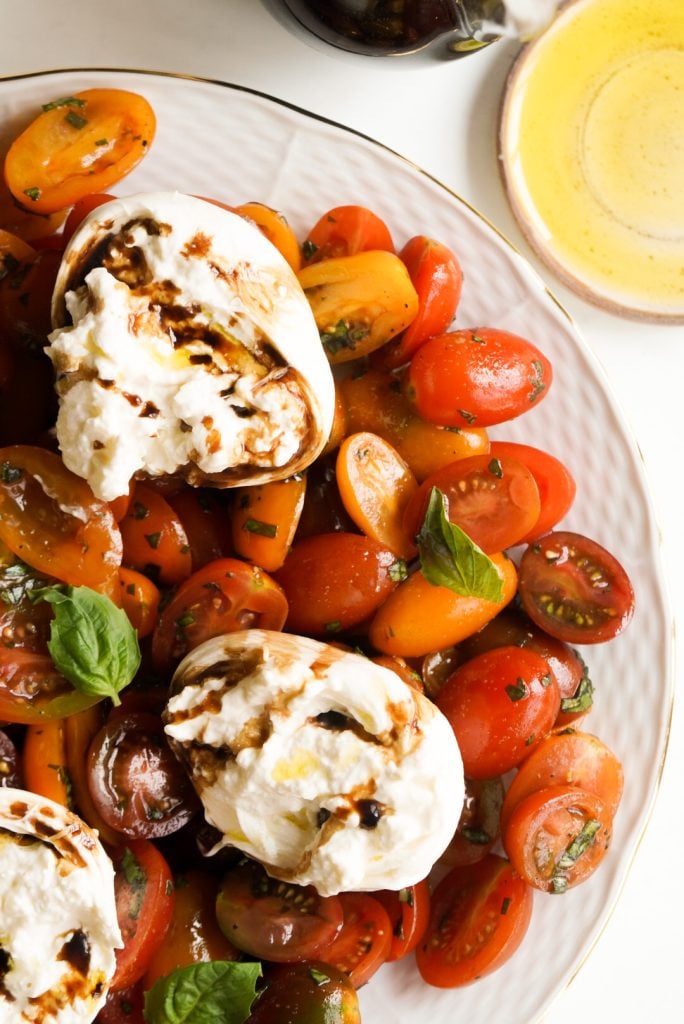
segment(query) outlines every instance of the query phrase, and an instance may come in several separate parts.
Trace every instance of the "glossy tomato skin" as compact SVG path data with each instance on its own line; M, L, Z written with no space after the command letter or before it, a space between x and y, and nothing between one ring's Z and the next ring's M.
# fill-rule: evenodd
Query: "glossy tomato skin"
M588 644L604 642L613 638L625 629L632 617L634 608L634 593L631 582L624 568L612 554L592 539L570 531L552 531L530 545L521 557L519 591L523 609L540 628L567 643Z
M135 840L120 848L113 855L115 871L115 892L118 922L124 942L124 949L116 951L117 968L110 987L113 992L126 989L142 978L155 951L162 944L172 918L174 902L174 888L172 875L167 863L154 844L147 840Z
M343 911L343 927L333 940L319 955L346 975L357 990L366 983L387 960L392 943L392 926L387 912L382 902L369 893L346 892L340 895Z
M143 986L139 983L128 988L117 991L109 991L105 1004L95 1019L95 1024L145 1024L143 1012L144 998Z
M399 257L406 265L419 298L419 310L414 320L399 338L390 342L380 354L384 367L393 368L403 366L426 339L446 331L454 318L461 295L463 275L459 262L453 252L443 243L424 235L417 235L408 240L400 252Z
M75 586L84 585L103 591L111 590L118 582L116 576L122 555L121 536L109 506L95 497L86 482L66 469L59 456L40 448L18 445L0 450L0 539L21 559L38 571Z
M281 630L285 622L288 610L287 599L282 589L274 579L258 567L234 558L224 558L209 563L195 573L180 586L171 600L162 611L152 637L152 658L158 672L169 671L190 651L206 640L222 634L248 628Z
M455 867L473 863L484 858L493 848L500 835L500 816L504 795L504 785L501 776L493 779L479 780L466 778L463 810L454 835L449 845L440 859L440 864L450 867Z
M517 874L507 861L495 854L490 854L475 864L455 868L440 881L432 897L432 906L429 925L423 941L416 951L417 964L421 975L428 984L444 988L459 987L470 983L500 967L517 949L525 936L532 914L532 890Z
M538 518L540 507L539 492L534 478L528 469L517 460L506 456L499 458L488 454L475 456L454 462L430 475L411 496L404 513L404 530L410 536L415 536L420 529L427 509L432 489L436 487L445 495L450 521L458 524L478 546L487 553L497 552L516 545Z
M398 891L382 890L373 893L374 897L381 902L388 914L392 930L392 938L386 962L392 962L401 958L414 951L422 939L428 924L430 909L430 894L427 879Z
M546 661L533 651L514 647L502 647L480 655L459 667L443 687L437 698L437 704L452 725L460 747L466 777L474 779L494 778L504 774L519 764L534 745L540 742L552 727L560 705L558 685Z
M147 575L156 583L166 585L177 585L190 576L192 569L192 556L189 541L180 519L168 501L155 489L148 485L136 483L128 509L119 524L123 543L123 561L125 565Z
M504 441L492 441L490 450L493 457L509 456L515 458L524 464L532 474L538 487L541 508L538 519L527 536L521 539L520 543L527 543L553 529L572 507L576 493L576 484L575 479L563 462L544 450L529 445Z
M552 786L537 790L522 799L510 815L502 836L503 845L515 868L528 884L543 891L560 894L585 880L595 871L605 856L611 842L613 818L609 810L596 794L571 786Z
M309 961L268 970L268 984L253 1006L249 1019L250 1024L360 1024L361 1019L358 999L354 987L344 973L321 961Z
M512 419L535 407L548 393L552 380L552 368L550 362L537 347L525 339L497 329L484 327L446 333L431 339L421 346L412 358L406 381L406 393L419 415L432 422L451 427L471 426L486 427Z
M357 205L346 205L333 208L322 215L307 235L302 246L304 264L309 265L334 257L354 255L359 252L373 250L395 251L394 245L389 229L382 219L367 208Z
M154 112L148 102L139 94L113 89L91 89L44 106L42 113L12 142L5 161L5 180L17 202L34 213L47 214L70 207L88 193L104 191L134 168L146 153L153 140L156 124Z
M323 636L333 636L359 625L373 613L396 587L401 562L390 549L372 539L346 532L313 536L296 543L275 578L282 586L289 604L289 612L286 624L288 631Z
M179 829L197 813L199 805L189 780L167 743L159 717L146 711L115 714L93 739L88 756L88 783L91 797L100 815L111 828L125 836L133 838L152 838L165 836Z
M343 907L337 896L321 897L312 886L304 887L279 881L268 876L260 865L245 861L228 872L221 881L216 902L216 914L220 928L235 946L254 957L276 963L294 963L316 957L324 951L340 932L343 922Z
M10 736L4 731L0 729L0 787L7 788L24 788L18 751Z

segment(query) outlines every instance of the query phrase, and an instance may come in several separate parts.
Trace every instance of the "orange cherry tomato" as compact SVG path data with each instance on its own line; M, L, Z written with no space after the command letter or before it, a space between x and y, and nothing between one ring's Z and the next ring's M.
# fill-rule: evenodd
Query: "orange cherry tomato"
M27 354L32 350L39 352L45 347L51 327L51 301L58 270L61 262L61 252L49 249L42 249L22 259L0 282L0 330L5 339L13 345L18 354ZM44 357L50 367L48 359Z
M527 543L553 529L569 510L573 503L576 492L575 480L564 464L558 459L547 452L531 446L508 441L491 441L490 453L493 458L513 457L527 467L534 477L539 493L541 506L538 520L528 534L519 543Z
M558 685L546 661L531 649L507 646L482 653L461 665L445 683L438 694L437 705L449 721L457 738L463 761L464 774L470 779L487 779L503 775L519 764L533 746L539 743L552 727L560 705Z
M442 243L423 235L410 238L398 255L406 265L419 297L419 310L417 316L400 337L390 343L382 353L383 364L389 368L396 368L407 362L424 341L447 330L454 318L461 294L463 276L460 264L451 250Z
M531 918L533 902L532 891L506 860L493 853L475 863L455 868L441 880L432 896L430 920L423 940L416 952L417 965L421 975L427 983L437 987L450 988L466 985L498 968L509 959L519 946L527 931Z
M47 237L58 231L67 216L67 210L61 210L49 215L40 215L24 209L18 206L0 174L0 228L29 243Z
M113 586L122 555L121 535L108 504L95 498L87 483L68 470L57 455L42 449L26 446L14 446L0 450L0 538L21 559L39 571L76 586L83 585L106 591Z
M359 252L354 255L332 258L301 268L298 278L310 304L329 361L334 364L346 362L369 354L408 326L416 315L418 308L418 298L405 266L395 254L382 250Z
M144 975L155 952L163 943L172 918L175 896L172 874L166 860L150 840L140 839L128 842L123 848L119 848L114 856L117 917L124 942L124 948L116 951L116 971L110 987L113 992L128 988Z
M431 424L416 415L402 393L399 377L381 369L371 368L360 374L353 374L339 381L337 387L345 407L348 433L370 431L382 437L393 446L410 467L417 479L421 481L440 468L461 458L488 453L489 441L486 431L481 428L450 429Z
M344 506L357 527L368 536L394 551L401 558L409 559L415 556L416 548L412 538L404 528L403 517L406 506L418 488L416 479L408 466L392 446L380 437L370 432L360 432L347 437L340 447L337 459L336 470L339 489Z
M374 897L381 902L389 916L392 932L391 944L386 958L388 962L398 960L414 950L422 939L428 924L430 909L430 896L428 882L425 880L397 891L385 890L374 892Z
M323 457L337 449L349 431L347 425L347 419L343 398L336 383L335 392L335 401L333 422L327 442L321 454Z
M65 735L63 724L59 719L28 726L24 737L23 756L23 767L24 781L27 789L67 807L71 807L71 789L67 765Z
M166 499L155 488L138 483L135 487L130 505L120 524L121 535L123 542L123 561L125 565L153 578L157 582L166 585L178 584L187 578L192 570L191 552L187 536L180 519Z
M264 235L279 251L296 274L300 270L301 264L301 254L298 239L282 213L258 202L249 202L235 206L235 212L255 223Z
M475 425L486 427L512 419L537 405L548 394L552 381L552 368L550 362L537 347L527 340L501 330L483 327L453 331L431 338L418 348L411 360L406 380L406 393L419 415L433 422L447 426Z
M445 495L450 521L461 527L475 543L487 553L500 551L517 544L539 517L540 505L539 492L533 475L523 464L508 456L496 457L487 454L460 460L442 468L429 476L411 497L405 510L404 529L409 536L415 536L419 531L426 513L432 488L436 487Z
M436 586L428 582L420 571L413 573L389 595L374 616L369 629L369 638L375 649L383 653L409 657L419 657L459 642L485 625L516 595L517 573L514 563L499 552L491 556L503 583L501 600L497 603L478 597L464 597L443 586Z
M344 892L339 896L343 910L343 923L341 931L326 947L317 954L334 967L347 975L355 988L359 988L371 978L387 959L392 945L392 927L389 916L382 902L369 893Z
M530 794L544 788L561 785L582 789L597 796L612 816L616 813L623 792L624 780L623 768L619 759L599 738L591 734L571 729L562 729L547 736L528 756L519 767L508 788L501 811L501 826L504 831L513 812L519 803Z
M118 571L119 581L119 605L125 612L140 638L147 636L153 631L157 620L160 598L160 592L154 583L146 576L134 570L120 567Z
M180 586L172 599L163 609L152 638L152 655L155 666L159 672L170 669L191 650L206 640L224 633L251 628L281 630L287 617L288 605L284 592L275 580L256 566L233 558L225 558L209 563L195 573Z
M515 869L528 884L544 891L559 894L580 883L592 874L603 859L610 844L613 818L608 809L596 794L571 786L552 786L537 790L522 799L511 814L502 835L503 845Z
M360 625L384 602L397 585L397 580L406 567L390 549L369 538L345 532L309 536L296 543L276 576L287 597L289 609L286 625L289 632L328 637Z
M175 879L175 893L174 908L170 926L163 943L154 953L144 976L144 989L149 990L156 981L170 974L173 970L199 962L237 960L240 955L220 929L216 920L215 908L218 885L217 878L199 870L192 870Z
M322 215L308 234L302 245L304 263L308 265L335 257L354 255L360 251L383 250L394 253L395 249L389 229L382 219L367 208L357 205L347 205L333 208Z
M278 570L283 564L292 544L303 508L306 490L306 476L298 475L285 480L236 489L232 514L232 535L234 548L237 554L270 572Z
M151 105L141 95L117 89L93 89L46 103L41 114L13 141L5 160L5 181L18 203L35 213L48 214L71 206L87 194L103 192L134 169L149 149L155 135L156 119Z

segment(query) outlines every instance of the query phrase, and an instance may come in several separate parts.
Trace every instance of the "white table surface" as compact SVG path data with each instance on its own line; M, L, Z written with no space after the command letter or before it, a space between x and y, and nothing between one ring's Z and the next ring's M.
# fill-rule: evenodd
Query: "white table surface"
M533 257L510 213L499 181L495 141L498 107L506 74L517 51L517 44L500 43L458 62L423 58L377 59L344 54L308 37L273 0L75 0L0 0L0 75L11 75L56 68L85 67L162 70L225 80L261 90L366 133L423 167L479 209L535 264L601 360L642 451L662 532L666 567L676 620L682 620L684 561L681 533L682 498L681 435L675 416L684 383L684 327L655 326L619 318L589 306L557 282ZM684 715L677 701L668 757L656 806L614 914L586 965L549 1011L544 1024L656 1021L662 1024L681 1020L684 992L681 861L684 826L680 780L684 778Z

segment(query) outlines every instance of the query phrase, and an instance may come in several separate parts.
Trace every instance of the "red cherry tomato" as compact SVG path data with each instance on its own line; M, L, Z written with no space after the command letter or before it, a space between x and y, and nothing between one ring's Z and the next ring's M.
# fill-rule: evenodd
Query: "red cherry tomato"
M108 505L95 497L86 482L69 471L58 456L43 449L26 446L14 446L0 450L0 539L21 559L39 571L76 586L83 585L106 591L113 586L122 555L121 535Z
M231 535L230 512L225 502L209 489L197 489L183 488L177 493L168 497L168 503L179 518L189 545L193 573L212 561L231 555L233 551Z
M426 934L415 954L421 976L429 984L445 989L465 985L499 968L518 948L528 928L532 911L532 890L516 873L508 862L495 854L488 854L486 858L470 865L453 869L438 885L433 895L430 920Z
M531 748L542 740L552 727L560 705L558 685L546 661L534 651L513 647L502 647L479 655L459 667L441 689L435 702L451 723L460 747L466 777L477 779L493 778L506 773L522 761Z
M302 246L304 264L309 265L332 257L349 256L363 251L378 250L395 251L390 232L385 223L369 209L355 204L333 208L322 215L308 234Z
M23 788L23 783L18 752L16 747L6 732L0 730L0 787L19 788Z
M282 567L274 576L284 589L289 605L287 628L289 632L331 636L357 626L370 616L395 588L405 566L390 549L371 539L355 534L341 532L310 537L295 544Z
M539 538L527 548L520 561L519 592L524 610L541 629L567 643L588 644L607 641L622 632L631 619L634 607L634 593L628 574L614 556L596 542L582 535L565 531L556 531Z
M460 298L463 278L461 267L454 254L446 245L424 235L416 235L408 241L398 255L406 266L419 298L419 310L414 320L398 339L391 341L379 354L382 364L389 368L396 368L409 361L413 354L428 338L445 332L453 321Z
M124 949L116 951L117 968L110 987L113 992L127 989L143 976L154 953L163 942L173 914L174 890L172 874L166 861L152 842L141 839L129 843L114 854L116 904L118 921L124 942Z
M155 666L160 672L172 667L191 650L206 640L224 633L250 628L281 630L288 614L287 599L280 586L267 574L257 567L233 558L226 558L210 562L184 582L162 612L152 638L152 655Z
M387 959L392 943L392 926L388 915L382 903L371 894L347 892L340 895L344 917L342 929L333 941L319 955L333 966L347 975L356 989L364 985Z
M585 880L598 866L606 854L612 835L612 814L596 794L571 786L552 786L534 792L523 798L512 812L503 833L503 845L515 869L528 884L544 891L559 894Z
M533 476L538 488L541 506L539 517L529 534L522 538L520 543L526 543L554 528L572 506L576 492L576 483L570 472L561 461L547 452L528 445L504 441L492 441L490 447L492 457L500 458L504 456L515 458L529 469Z
M430 909L430 896L428 884L425 880L397 891L381 890L374 893L374 897L382 903L389 917L392 931L392 940L386 959L391 962L401 958L414 950L420 942L427 927Z
M110 991L107 996L106 1002L95 1019L95 1024L145 1024L143 1013L144 1001L144 992L141 984L137 984L128 988L117 991Z
M432 488L437 487L446 497L449 519L463 529L473 541L487 553L494 553L515 545L538 518L540 507L538 488L533 476L526 467L515 459L505 456L498 458L487 455L478 455L449 464L432 474L420 485L408 502L404 516L404 530L410 536L415 536L421 527L428 505Z
M452 427L471 426L486 427L515 418L538 404L548 393L552 380L552 368L550 362L536 346L521 337L493 328L475 328L442 334L424 343L412 358L406 381L406 392L419 414L431 422Z
M108 193L96 193L85 196L75 203L66 220L62 233L62 247L65 248L73 235L84 219L94 210L102 205L115 199L116 197Z
M88 784L91 798L105 823L118 832L132 838L147 838L162 837L178 830L197 813L199 805L188 777L166 742L160 717L149 713L139 712L114 715L93 739L88 756Z
M465 779L466 788L463 809L456 831L449 845L440 859L440 864L450 867L462 866L483 859L492 849L500 834L500 816L504 795L504 786L501 777L485 780Z
M256 863L244 862L228 872L222 880L217 897L216 912L220 928L233 944L252 956L269 961L289 963L311 959L328 950L330 944L341 930L343 922L343 907L337 896L321 897L312 886L303 887L273 879Z

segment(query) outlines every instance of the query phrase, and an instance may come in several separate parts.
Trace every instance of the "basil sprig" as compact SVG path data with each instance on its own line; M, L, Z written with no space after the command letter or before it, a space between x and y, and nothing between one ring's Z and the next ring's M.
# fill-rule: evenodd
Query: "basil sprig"
M493 561L477 546L459 526L448 519L446 496L437 488L433 486L424 520L416 539L423 576L432 584L447 587L461 596L481 598L493 602L500 602L502 595L502 580Z
M261 974L261 967L258 963L219 961L196 963L187 967L174 970L171 974L157 981L145 995L144 1017L148 1024L217 1024L242 1024L248 1017L256 995L256 983Z
M59 585L42 588L31 595L33 600L50 602L54 610L48 649L54 663L63 676L78 690L86 695L111 699L115 705L120 704L119 692L132 681L139 667L141 658L136 633L125 613L106 596L85 586L77 587Z

